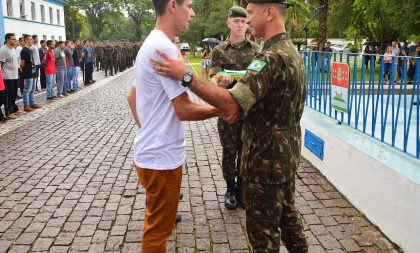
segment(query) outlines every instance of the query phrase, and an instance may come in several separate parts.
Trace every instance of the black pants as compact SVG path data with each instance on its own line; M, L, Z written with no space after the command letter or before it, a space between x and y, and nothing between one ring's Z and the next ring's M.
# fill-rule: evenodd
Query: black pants
M93 80L93 62L87 62L89 63L85 63L85 83Z
M41 66L40 73L40 77L41 89L46 89L46 79L45 70L44 66Z
M0 118L3 118L4 116L1 108L4 103L5 105L5 96L6 92L5 90L1 90L0 93Z
M16 102L18 87L18 79L14 79L10 80L4 80L5 85L6 89L7 96L4 98L6 99L5 106L5 111L6 115L17 112L19 109L15 102Z

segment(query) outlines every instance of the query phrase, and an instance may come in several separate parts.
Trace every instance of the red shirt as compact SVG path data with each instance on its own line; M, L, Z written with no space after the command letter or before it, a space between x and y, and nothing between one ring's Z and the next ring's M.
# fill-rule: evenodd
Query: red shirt
M1 65L0 66L0 91L6 90L5 89L4 83L3 79Z
M49 49L48 49L44 55L45 70L45 74L56 74L56 65L54 51Z

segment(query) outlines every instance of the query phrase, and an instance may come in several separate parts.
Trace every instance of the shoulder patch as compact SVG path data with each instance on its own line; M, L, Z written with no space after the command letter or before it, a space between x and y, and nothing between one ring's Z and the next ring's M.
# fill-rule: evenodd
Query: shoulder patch
M249 66L248 66L247 70L252 70L258 73L260 72L266 67L267 63L263 61L259 60L253 60Z

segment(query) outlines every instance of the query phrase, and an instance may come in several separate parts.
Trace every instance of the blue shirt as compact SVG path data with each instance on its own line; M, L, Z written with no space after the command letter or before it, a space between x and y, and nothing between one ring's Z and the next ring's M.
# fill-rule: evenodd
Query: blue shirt
M87 63L92 62L94 61L94 57L93 52L91 47L84 46L82 49L82 53L84 53L83 62Z

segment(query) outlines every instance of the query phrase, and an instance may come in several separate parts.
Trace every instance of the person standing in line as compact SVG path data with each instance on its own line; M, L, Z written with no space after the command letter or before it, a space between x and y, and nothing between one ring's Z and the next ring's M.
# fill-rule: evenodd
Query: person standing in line
M244 71L252 61L259 49L257 44L247 39L245 34L248 27L246 20L248 13L243 7L235 6L229 9L227 24L230 34L226 41L222 42L212 50L211 59L210 76L213 82L217 85L217 81L218 73L225 70ZM230 124L219 118L217 123L220 140L223 149L222 162L222 166L223 176L226 182L227 188L224 203L225 207L230 210L235 210L238 205L243 207L242 180L240 173L240 167L242 143L241 136L242 122ZM232 88L235 83L226 88Z
M41 63L40 68L40 77L41 91L44 91L46 88L46 81L45 66L43 62L45 52L46 52L48 48L47 47L46 42L45 40L41 40L40 43L40 47L38 50Z
M21 52L24 47L25 47L25 43L23 37L20 37L18 41L17 47L16 48L16 52L18 59L18 63L20 63L21 59ZM18 84L20 91L21 96L17 95L17 98L22 98L23 96L24 82L23 73L22 75L22 70L23 69L19 68L19 73Z
M300 121L305 104L306 78L303 61L286 32L285 25L286 8L290 6L282 0L248 0L247 10L248 14L247 22L253 29L253 35L257 38L263 38L264 46L248 67L245 75L233 88L228 90L213 85L193 75L188 84L189 89L210 104L223 111L225 119L230 123L242 117L243 121L242 138L243 142L241 172L244 182L246 221L246 231L254 253L279 253L281 239L289 253L308 253L308 247L300 215L295 206L295 178L300 157L301 137ZM182 80L191 73L184 62L157 49L159 56L151 59L156 73L177 80Z
M32 110L41 108L41 105L36 104L35 93L35 84L34 79L36 75L36 66L34 61L33 56L32 46L33 40L31 35L24 35L25 46L22 50L20 56L20 66L22 70L22 74L24 81L23 97L24 107L24 111L29 112L34 111Z
M6 99L7 93L6 95L6 90L3 79L2 68L0 64L0 122L2 122L8 120L4 115L1 108L3 105L4 104L6 108ZM16 119L16 117L12 118L9 117L9 119ZM6 115L6 112L5 113Z
M16 115L20 115L25 113L24 111L20 110L16 104L17 93L18 87L18 80L19 64L18 60L14 46L16 43L16 39L14 33L6 33L5 38L6 46L0 49L0 61L2 68L2 72L7 95L5 99L5 114L7 119L15 119Z
M78 49L80 45L80 41L78 39L74 39L76 40L73 40L73 49L74 49L72 57L73 57L73 62L75 67L73 79L72 81L73 85L73 89L76 93L79 89L78 80L78 76L80 68L80 56L79 51Z
M134 141L134 157L137 174L142 185L146 190L147 207L145 212L144 229L142 241L142 253L166 253L166 242L172 231L175 222L181 186L182 168L186 158L184 130L183 120L203 120L211 117L220 116L220 111L213 107L200 105L193 103L188 96L186 88L177 81L157 75L153 70L150 58L156 56L156 49L160 48L174 58L179 58L179 52L173 42L174 37L180 32L188 29L189 22L195 14L192 8L192 0L152 0L157 18L155 28L146 39L137 55L136 62L136 74L135 81L128 96L128 100L135 122L139 128ZM184 86L191 80L189 74L184 81Z
M64 53L65 46L65 42L59 40L58 45L58 46L55 50L56 71L57 79L57 97L59 98L63 98L64 96L68 96L66 86L66 81L67 69L65 51Z
M81 57L83 61L84 65L84 70L85 76L84 85L88 86L94 83L93 76L93 71L94 57L92 49L90 46L89 40L85 40L83 44L84 44L83 48L82 49L82 53Z
M73 84L72 86L72 81L74 80L75 72L75 67L73 59L73 56L74 50L72 41L66 41L65 43L65 47L64 51L65 53L67 66L66 83L66 93L73 93L74 91L72 87L75 85Z
M39 52L38 37L37 35L32 35L33 40L33 44L31 48L33 56L34 63L36 67L36 73L34 79L35 86L36 92L40 92L41 90L42 89L38 88L38 79L40 75L41 63Z
M54 41L48 39L47 44L47 48L48 48L44 55L43 61L45 66L46 82L46 92L47 100L54 100L58 98L54 95L53 87L54 87L56 72L56 60L54 51L55 45Z

